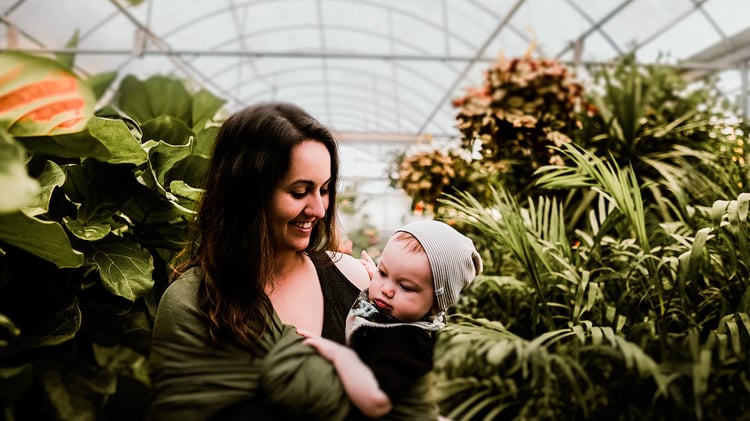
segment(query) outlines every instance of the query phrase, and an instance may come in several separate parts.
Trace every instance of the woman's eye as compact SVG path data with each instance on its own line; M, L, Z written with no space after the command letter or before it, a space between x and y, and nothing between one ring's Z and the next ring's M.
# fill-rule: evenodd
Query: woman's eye
M312 190L307 189L303 191L290 191L290 193L293 197L297 199L301 199L312 192ZM321 196L327 196L329 193L329 189L327 188L321 188L319 191Z

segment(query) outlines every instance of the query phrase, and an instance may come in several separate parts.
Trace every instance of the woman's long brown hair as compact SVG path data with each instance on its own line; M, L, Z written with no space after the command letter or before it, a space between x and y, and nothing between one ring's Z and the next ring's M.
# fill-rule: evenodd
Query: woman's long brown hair
M199 303L208 318L210 337L215 341L233 339L250 349L266 328L274 309L264 291L273 281L273 247L268 228L268 212L272 194L285 174L289 171L292 148L304 140L311 139L324 143L331 156L331 176L329 184L329 206L324 218L314 226L307 252L337 249L336 213L335 209L338 174L338 152L336 142L329 130L297 106L285 103L261 103L244 109L230 116L223 124L217 138L205 178L204 190L191 231L188 245L179 255L175 263L174 279L193 266L199 266L204 275Z

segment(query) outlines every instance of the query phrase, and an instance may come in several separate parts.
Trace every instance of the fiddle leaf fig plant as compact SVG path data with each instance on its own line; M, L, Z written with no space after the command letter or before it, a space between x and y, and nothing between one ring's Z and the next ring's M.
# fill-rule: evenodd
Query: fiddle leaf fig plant
M224 101L205 91L191 92L182 80L158 75L142 81L130 75L122 78L109 103L95 105L117 77L111 72L83 79L53 59L7 52L0 54L0 76L13 82L0 88L0 154L12 158L0 164L0 189L9 193L11 183L27 182L29 192L15 191L14 196L3 198L0 220L0 399L6 419L101 419L113 414L125 419L142 419L149 393L148 375L145 371L153 312L166 283L172 257L186 242L186 230L202 187L202 178L217 130Z

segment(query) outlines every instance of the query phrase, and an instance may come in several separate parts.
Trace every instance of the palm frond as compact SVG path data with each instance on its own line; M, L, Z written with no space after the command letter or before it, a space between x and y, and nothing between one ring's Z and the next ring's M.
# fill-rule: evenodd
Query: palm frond
M641 76L634 61L629 64L629 69L620 69L622 74L618 75L620 80L616 80L607 72L602 73L605 83L605 96L595 96L593 100L609 128L609 134L629 149L637 142L642 128L643 115L646 108L647 91L642 84Z
M657 385L659 392L666 395L668 391L668 386L671 380L670 376L665 374L659 364L644 351L640 346L629 341L625 338L615 333L611 327L605 326L595 326L590 323L583 323L573 326L569 329L572 336L577 337L583 346L589 342L596 347L611 348L618 351L623 358L626 368L633 369L642 377L651 377ZM571 335L561 335L561 337L566 337Z
M459 192L457 196L447 195L443 202L455 208L459 213L457 219L472 221L473 225L498 242L498 246L507 249L525 269L541 303L546 302L545 276L551 271L550 262L545 258L539 238L529 227L515 199L502 188L498 189L491 187L492 196L491 207L489 211L468 193Z
M528 206L528 227L542 240L556 248L559 252L569 260L571 259L570 248L568 237L565 227L565 222L564 209L556 199L540 196L537 205L529 197Z
M570 159L575 165L579 180L586 180L591 183L593 188L598 190L612 200L621 214L625 217L632 232L641 249L645 254L651 250L644 209L639 184L631 167L626 171L621 170L616 162L608 163L597 157L592 153L572 144L566 144L558 150ZM540 169L537 181L538 186L552 189L565 187L565 177L571 177L570 169L565 167L549 166ZM657 291L660 312L664 313L664 289L658 278L654 278L653 283ZM651 258L642 259L651 275L656 273L656 266ZM563 173L562 179L557 175Z

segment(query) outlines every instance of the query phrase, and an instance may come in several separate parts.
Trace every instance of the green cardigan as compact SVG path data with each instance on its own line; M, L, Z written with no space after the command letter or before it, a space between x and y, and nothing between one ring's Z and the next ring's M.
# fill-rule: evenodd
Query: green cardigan
M221 409L256 396L284 408L286 413L303 419L333 421L358 418L357 411L350 411L352 406L343 389L334 367L311 347L303 343L304 338L297 334L294 326L283 324L275 312L269 327L258 345L262 356L254 357L249 351L232 343L214 345L209 339L206 319L198 307L198 296L202 273L197 269L191 269L169 286L160 301L154 326L149 364L153 395L148 418L153 421L168 420L190 421L205 420ZM432 378L428 372L383 420L437 420L437 406L431 391Z
M334 368L311 347L302 343L304 338L297 334L295 327L283 324L275 313L268 329L259 343L262 357L254 357L245 349L231 343L216 346L210 341L205 317L198 307L198 293L202 275L199 269L191 269L167 288L159 304L154 327L149 365L153 394L149 412L149 420L205 420L220 409L255 396L282 406L292 414L305 415L307 419L344 420L350 409L350 403L343 390Z

